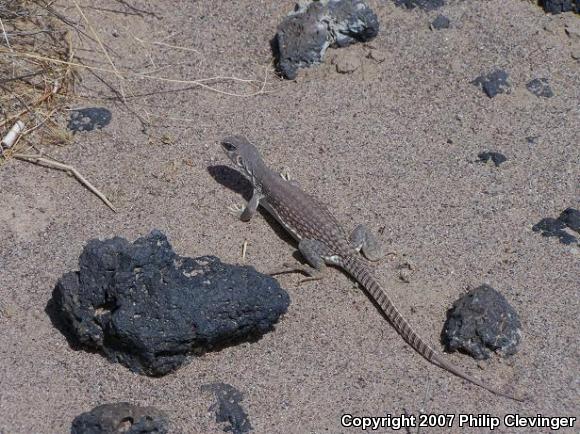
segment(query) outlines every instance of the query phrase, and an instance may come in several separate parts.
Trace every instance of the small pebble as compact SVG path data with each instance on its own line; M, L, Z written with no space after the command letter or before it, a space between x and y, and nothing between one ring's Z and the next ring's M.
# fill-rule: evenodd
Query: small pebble
M553 92L551 88L548 83L548 80L545 78L536 78L527 83L526 86L527 90L533 94L538 97L550 98L554 96Z
M568 208L562 212L558 218L562 222L569 228L579 233L580 233L580 211L572 208Z
M97 129L101 129L109 124L112 118L112 113L108 109L101 107L90 107L71 111L70 117L67 128L75 133L83 131L91 131Z
M539 137L537 136L530 136L526 137L527 144L536 144Z
M444 5L444 0L394 0L395 5L400 7L404 7L408 9L412 9L417 8L429 11L437 9Z
M398 265L398 267L397 267L399 271L398 275L400 280L405 283L410 283L412 275L414 274L415 268L414 263L409 260L405 260L405 261Z
M510 87L511 87L508 81L508 75L506 71L502 70L496 70L488 74L484 74L479 76L474 80L471 83L481 88L485 92L488 97L492 98L501 93L509 93Z
M507 160L506 156L498 152L494 152L486 151L487 152L482 152L478 154L479 162L486 163L490 161L497 167L498 167Z
M580 14L580 0L539 0L540 7L541 5L545 11L552 14L558 14L564 12L569 12L573 11Z
M214 383L200 386L202 391L213 392L215 396L216 402L210 406L209 411L214 411L216 418L216 422L226 424L221 428L225 432L231 432L234 434L242 434L250 432L253 428L246 412L240 403L244 398L243 393L238 390L234 387L225 383Z
M446 29L450 27L450 20L446 17L442 15L440 15L436 17L436 18L431 24L430 29L435 30Z
M549 237L557 237L562 244L568 245L577 242L577 238L572 235L565 230L567 227L578 232L580 229L580 214L576 209L569 208L564 210L557 219L551 218L544 218L532 227L533 232L541 232L542 236Z
M165 434L169 433L169 421L165 413L153 407L142 407L131 404L127 402L118 402L100 405L76 417L73 421L70 432L72 434Z

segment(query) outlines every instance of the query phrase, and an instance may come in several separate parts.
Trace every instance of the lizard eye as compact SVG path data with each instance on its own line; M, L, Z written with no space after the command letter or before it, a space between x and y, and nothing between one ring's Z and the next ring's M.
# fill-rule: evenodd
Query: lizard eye
M236 150L236 148L233 144L224 141L223 143L222 141L222 145L227 152L232 152Z

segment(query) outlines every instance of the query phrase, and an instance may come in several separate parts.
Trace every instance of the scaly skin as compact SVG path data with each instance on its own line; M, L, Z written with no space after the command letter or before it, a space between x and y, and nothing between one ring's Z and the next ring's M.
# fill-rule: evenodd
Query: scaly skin
M527 399L495 388L465 373L445 360L420 337L398 311L386 292L377 281L367 262L360 254L361 249L367 258L377 259L380 255L376 241L363 226L359 226L349 238L343 228L325 206L302 190L293 182L289 182L266 166L257 150L245 137L233 136L223 140L221 144L226 154L234 164L251 182L254 190L252 198L241 214L242 220L247 221L255 214L258 205L263 206L299 243L299 250L311 266L286 266L291 270L301 271L315 279L325 270L327 263L341 268L361 284L377 303L396 330L412 348L429 361L463 379L481 387L495 394L519 401Z

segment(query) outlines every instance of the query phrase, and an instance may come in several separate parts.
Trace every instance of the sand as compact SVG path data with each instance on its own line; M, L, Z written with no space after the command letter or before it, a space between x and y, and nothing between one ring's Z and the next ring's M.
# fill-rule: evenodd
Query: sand
M579 132L580 64L571 56L580 54L580 41L564 27L578 25L578 15L549 16L531 2L515 0L453 1L437 11L405 10L388 1L368 0L382 23L378 37L370 44L329 51L326 64L301 72L296 82L267 77L270 93L246 98L224 95L197 87L135 78L124 85L126 104L96 76L85 71L73 107L101 106L112 110L113 122L102 130L77 134L72 146L43 148L49 155L74 166L107 195L119 210L115 214L73 179L60 172L13 160L0 168L0 332L0 433L66 433L75 416L105 402L126 401L166 410L175 433L222 433L210 408L215 399L200 386L215 382L229 383L245 394L242 404L256 433L343 433L361 431L341 426L341 415L374 416L428 413L459 414L578 416L580 412L578 331L580 248L532 232L532 224L580 204ZM217 142L233 133L248 135L274 169L288 167L301 186L321 199L349 229L362 222L378 232L387 249L400 253L377 264L376 274L414 328L438 349L447 308L468 289L487 283L502 293L521 315L523 338L516 356L479 362L459 353L444 355L449 361L499 387L511 385L532 395L531 401L520 403L497 397L429 364L405 344L361 290L339 270L331 270L324 280L300 285L297 274L278 278L293 300L288 312L274 330L260 340L205 354L163 379L139 376L97 354L72 350L44 311L58 277L76 268L78 257L88 239L121 236L133 240L155 228L164 231L180 256L216 255L228 263L246 263L266 272L292 259L296 247L271 218L259 215L248 224L236 220L227 207L244 199L219 176L227 162ZM271 60L269 41L292 2L262 1L131 1L143 13L126 8L125 2L105 0L96 7L80 3L120 69L190 80L220 75L262 80ZM490 98L470 82L477 76L499 68L508 72L513 91ZM84 38L77 53L85 63L111 68L97 46ZM547 77L555 96L540 99L526 90L527 81ZM509 159L499 167L476 163L478 152L500 151ZM450 18L451 28L433 32L428 26L440 12ZM460 428L456 419L451 428L436 428L427 432L489 432L488 428ZM408 284L399 279L399 266L406 260L414 265ZM361 65L351 74L338 74L336 63L354 61ZM548 428L509 428L502 424L493 432L549 432ZM62 0L59 9L81 23L73 4ZM231 92L249 92L253 88L236 82L220 87ZM113 74L98 74L117 91L121 81ZM153 42L191 48L200 52L173 49ZM240 257L243 241L248 243L245 261ZM153 121L146 128L139 117Z

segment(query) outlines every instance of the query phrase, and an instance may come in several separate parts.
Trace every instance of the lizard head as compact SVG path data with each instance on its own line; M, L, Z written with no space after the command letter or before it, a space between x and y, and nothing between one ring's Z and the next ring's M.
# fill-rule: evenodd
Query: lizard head
M243 136L231 136L221 140L221 146L228 157L236 167L240 168L242 173L250 179L254 178L255 170L259 165L263 164L261 157L257 149Z

